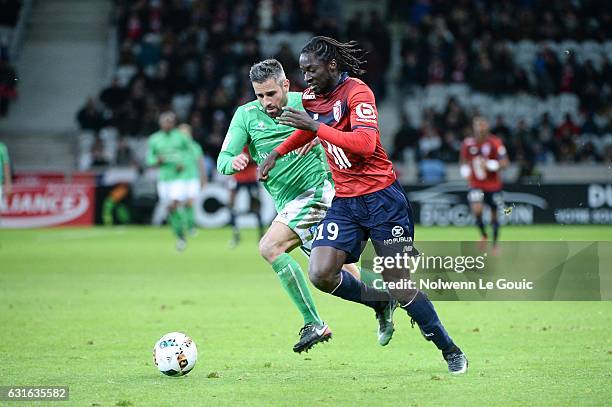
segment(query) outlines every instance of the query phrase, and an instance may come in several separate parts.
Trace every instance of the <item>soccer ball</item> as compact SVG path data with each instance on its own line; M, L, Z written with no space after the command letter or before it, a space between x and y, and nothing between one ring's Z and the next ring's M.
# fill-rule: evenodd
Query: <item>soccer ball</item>
M178 376L185 375L191 371L195 365L197 360L197 348L195 342L188 336L183 333L177 332L171 332L161 337L156 343L153 350L153 354L154 362L158 369L164 374L170 376Z

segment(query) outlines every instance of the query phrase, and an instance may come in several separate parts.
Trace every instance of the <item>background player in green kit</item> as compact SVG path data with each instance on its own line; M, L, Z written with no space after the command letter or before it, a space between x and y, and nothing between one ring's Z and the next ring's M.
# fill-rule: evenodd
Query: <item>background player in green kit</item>
M166 206L168 210L168 220L177 238L176 248L181 252L186 247L185 230L186 224L184 210L181 205L185 198L184 184L183 180L185 168L185 162L189 160L192 155L192 148L191 143L183 133L175 128L175 115L171 112L164 112L159 117L160 130L149 137L146 161L147 165L159 167L158 193L161 204Z
M177 127L187 138L190 143L192 155L191 153L185 162L185 168L181 175L184 180L184 209L187 232L191 235L195 235L196 231L196 225L193 205L201 190L207 184L207 178L203 152L199 143L193 140L192 135L191 126L187 124L182 124Z
M260 241L259 248L260 253L278 275L282 285L302 314L305 324L300 333L300 340L293 348L296 353L309 349L316 343L328 340L331 336L331 330L320 318L300 266L288 253L299 246L308 255L316 227L330 206L334 195L334 189L328 178L328 172L322 147L312 145L307 148L284 156L269 175L263 185L273 198L278 214L267 232ZM288 106L302 110L301 93L289 92L289 83L279 61L269 59L253 65L250 71L250 78L257 100L238 107L233 117L217 163L217 168L222 174L231 175L246 168L250 158L241 152L248 143L250 156L259 166L271 151L289 136L295 129L277 123L276 119L281 115L283 107ZM346 265L347 270L358 275L355 265Z
M12 186L12 181L8 151L6 145L0 141L0 203L5 195L7 197L11 194Z

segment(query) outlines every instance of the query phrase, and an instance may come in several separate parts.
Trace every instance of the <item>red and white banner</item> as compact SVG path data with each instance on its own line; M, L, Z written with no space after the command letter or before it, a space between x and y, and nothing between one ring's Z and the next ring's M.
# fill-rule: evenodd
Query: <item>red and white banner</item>
M90 183L78 183L72 184L60 182L44 182L24 183L18 182L13 185L13 192L8 196L3 196L0 206L0 228L31 228L74 225L85 226L92 225L94 220L94 185Z

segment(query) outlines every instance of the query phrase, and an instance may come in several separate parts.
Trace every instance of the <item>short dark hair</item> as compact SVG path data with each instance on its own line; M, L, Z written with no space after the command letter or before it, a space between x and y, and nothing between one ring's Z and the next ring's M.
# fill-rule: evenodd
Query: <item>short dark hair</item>
M312 54L325 63L329 63L332 59L336 60L338 67L340 71L347 71L352 74L357 75L363 75L367 70L360 68L368 62L365 59L365 51L361 49L356 41L351 41L344 43L338 41L332 38L323 36L315 36L304 46L301 52L303 54Z
M283 68L281 64L278 60L274 59L267 59L253 65L250 69L249 75L251 82L262 83L272 78L279 82L286 79L286 76Z

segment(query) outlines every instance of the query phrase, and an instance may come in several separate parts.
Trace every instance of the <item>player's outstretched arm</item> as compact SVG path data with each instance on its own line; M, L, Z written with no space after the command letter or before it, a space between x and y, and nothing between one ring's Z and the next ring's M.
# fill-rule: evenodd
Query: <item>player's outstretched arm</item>
M377 132L377 128L357 123L352 127L356 128L350 132L344 132L333 128L324 124L319 123L312 119L306 112L286 107L278 120L280 124L288 125L297 129L306 131L310 134L309 141L313 139L317 136L321 139L326 141L349 152L362 156L367 157L371 156L376 148ZM276 149L283 155L287 152L300 147L305 144L306 139L304 135L299 135L301 144L297 143L298 138L295 133Z
M217 169L221 174L230 175L245 169L249 162L249 158L242 152L249 139L248 132L244 123L244 113L243 109L239 108L234 115L230 124L229 128L222 146L222 150L218 156Z
M317 137L309 143L295 150L298 155L300 156L304 156L308 154L315 146L320 145L320 141Z
M302 151L302 147L309 145L316 138L316 134L310 131L306 131L298 129L282 143L274 149L281 156L286 154L297 149L301 149L298 151Z
M319 128L317 135L320 139L324 140L346 151L366 158L370 156L374 153L376 146L377 134L377 130L370 128L358 128L350 132L345 132L338 130L326 125L322 124Z

